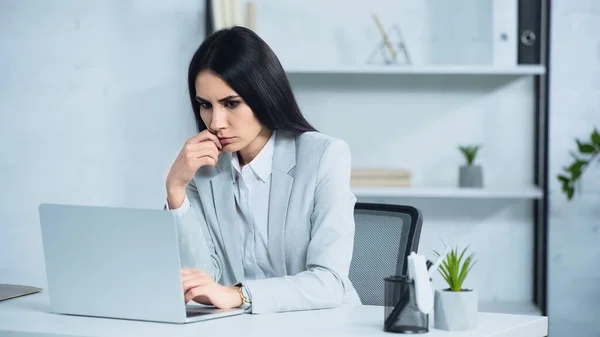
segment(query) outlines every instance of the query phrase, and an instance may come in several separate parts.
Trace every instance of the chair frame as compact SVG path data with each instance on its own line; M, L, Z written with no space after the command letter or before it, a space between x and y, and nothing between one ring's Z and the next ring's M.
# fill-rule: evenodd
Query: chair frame
M421 211L415 207L407 205L386 204L380 203L356 202L354 209L356 210L379 211L408 214L411 216L411 221L409 235L409 241L407 242L406 249L403 256L408 256L412 251L417 252L418 250L421 232L422 228L423 216ZM401 274L405 275L407 271L407 264L403 262L403 269Z

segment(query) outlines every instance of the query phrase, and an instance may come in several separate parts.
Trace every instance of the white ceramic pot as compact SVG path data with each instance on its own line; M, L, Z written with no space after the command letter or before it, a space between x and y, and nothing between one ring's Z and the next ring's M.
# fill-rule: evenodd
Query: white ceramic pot
M476 290L467 290L455 292L448 290L436 290L434 300L434 328L449 331L458 331L471 330L477 326L478 310L478 296Z

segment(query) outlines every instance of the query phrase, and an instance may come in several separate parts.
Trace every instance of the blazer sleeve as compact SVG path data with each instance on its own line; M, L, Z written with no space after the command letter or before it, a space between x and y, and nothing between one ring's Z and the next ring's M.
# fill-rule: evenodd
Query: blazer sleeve
M181 215L174 214L175 220L177 224L177 233L179 244L179 248L182 267L198 269L208 274L216 281L220 280L222 273L222 261L216 252L212 233L208 227L206 221L202 206L195 182L192 178L186 189L186 195L191 207Z
M311 238L307 253L307 270L292 276L243 281L252 299L251 313L263 313L330 308L342 305L347 291L353 289L348 276L353 251L355 227L354 218L354 208L356 199L350 188L351 155L347 144L338 138L329 142L322 154L318 169L313 212L311 216Z

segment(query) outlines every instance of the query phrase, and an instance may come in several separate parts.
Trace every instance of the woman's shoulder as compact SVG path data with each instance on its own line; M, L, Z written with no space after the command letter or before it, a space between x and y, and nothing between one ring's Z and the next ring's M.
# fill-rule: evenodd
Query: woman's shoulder
M310 131L300 134L297 138L297 146L305 147L320 148L324 149L330 146L335 147L348 147L347 143L343 140L320 132L314 131Z
M330 156L338 157L345 153L350 153L350 149L347 143L343 140L320 132L312 131L308 132L305 132L296 137L296 150L299 157L307 156L320 158Z

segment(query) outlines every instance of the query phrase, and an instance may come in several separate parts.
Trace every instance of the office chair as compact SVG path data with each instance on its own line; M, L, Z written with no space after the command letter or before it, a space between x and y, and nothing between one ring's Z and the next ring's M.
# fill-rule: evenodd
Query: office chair
M354 210L355 226L355 237L353 255L350 268L349 277L356 289L361 300L364 305L384 305L384 278L393 275L405 275L407 268L406 258L413 250L417 253L423 218L421 212L415 207L403 205L394 205L371 203L357 203Z

